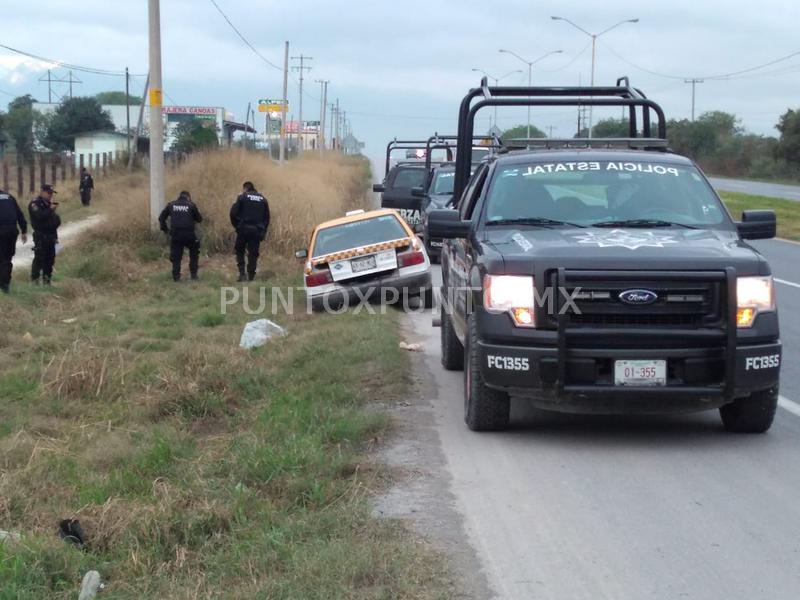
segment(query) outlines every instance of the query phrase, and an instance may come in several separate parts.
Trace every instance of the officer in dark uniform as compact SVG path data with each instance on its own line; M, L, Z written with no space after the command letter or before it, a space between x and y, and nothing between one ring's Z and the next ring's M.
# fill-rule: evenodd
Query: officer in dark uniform
M8 294L12 271L12 259L15 253L15 247L19 233L21 233L23 243L27 243L27 222L15 198L0 188L0 291Z
M265 239L270 220L269 206L266 198L256 190L252 182L243 183L243 190L231 208L230 213L230 221L236 232L235 250L240 282L248 280L253 281L255 277L261 242ZM245 266L245 251L247 251L247 263Z
M190 193L186 191L182 191L177 199L169 203L160 214L159 219L160 229L171 236L171 246L170 259L172 263L172 273L174 281L181 281L181 266L184 249L188 249L189 255L189 267L192 280L196 280L198 276L198 270L200 242L195 230L196 223L202 222L202 217L197 207L192 201ZM170 219L170 227L167 226L167 219Z
M61 224L61 220L56 211L59 204L53 201L53 195L57 193L50 184L44 184L40 193L29 205L28 208L31 226L33 230L34 254L32 265L31 279L34 284L38 284L41 275L44 285L50 285L56 253L56 245L58 241L58 235L57 231Z
M94 186L93 179L92 177L85 167L81 167L79 190L81 201L84 206L89 206Z

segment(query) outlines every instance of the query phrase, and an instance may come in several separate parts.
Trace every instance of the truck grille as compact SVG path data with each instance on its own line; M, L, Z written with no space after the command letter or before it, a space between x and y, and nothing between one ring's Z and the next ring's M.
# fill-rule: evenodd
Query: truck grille
M669 272L577 271L565 270L563 286L568 294L577 293L575 304L579 310L567 312L567 322L572 327L591 326L615 327L636 326L674 328L678 329L720 327L725 323L725 272ZM630 304L623 301L619 296L628 290L645 290L655 295L655 300L641 304ZM558 286L558 271L552 271L547 276L555 291ZM556 317L549 314L550 322L555 325Z

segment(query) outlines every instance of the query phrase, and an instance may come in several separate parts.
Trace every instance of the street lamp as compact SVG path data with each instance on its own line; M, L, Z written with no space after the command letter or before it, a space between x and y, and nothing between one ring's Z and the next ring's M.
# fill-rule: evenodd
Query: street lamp
M495 77L483 70L478 68L472 68L471 70L474 72L480 72L488 78L493 79L495 83L495 87L499 86L499 81L500 81L514 74L522 73L522 70L518 69L509 72L499 77ZM497 111L498 107L496 105L494 108L494 125L497 126Z
M557 21L563 21L571 25L578 30L592 38L592 51L591 74L591 86L593 87L595 83L595 68L596 42L597 38L609 32L619 26L628 23L639 23L639 18L623 20L600 32L595 34L589 32L570 20L566 18L556 16L552 16L551 19ZM592 139L593 119L593 107L589 106L589 118L588 137Z
M564 50L557 50L549 52L532 61L527 60L518 54L512 51L504 49L500 49L499 52L509 54L515 57L524 63L528 65L528 87L532 87L532 72L533 66L545 58L550 56L550 55L562 53ZM529 105L527 108L527 138L530 138L530 128L531 124L530 113L531 113Z

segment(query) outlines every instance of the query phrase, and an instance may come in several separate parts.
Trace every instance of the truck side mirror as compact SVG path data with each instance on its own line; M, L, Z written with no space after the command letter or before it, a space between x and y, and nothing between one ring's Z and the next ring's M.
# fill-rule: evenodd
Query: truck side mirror
M385 191L385 186L382 184L374 184L372 188L374 193L381 193Z
M776 213L772 210L747 210L742 213L742 220L736 223L738 231L742 239L750 240L765 239L773 239L776 235Z
M425 197L425 191L423 187L414 187L411 191L412 196L416 198L421 198Z
M462 221L458 210L450 209L437 209L430 212L428 216L426 236L429 238L440 238L444 239L465 238L470 233L471 221Z

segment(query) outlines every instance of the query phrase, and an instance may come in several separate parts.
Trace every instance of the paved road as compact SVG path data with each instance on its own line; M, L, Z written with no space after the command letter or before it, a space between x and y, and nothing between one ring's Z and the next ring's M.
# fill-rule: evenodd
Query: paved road
M800 201L800 186L769 183L753 181L722 178L710 178L710 181L716 189L735 192L740 192L753 195L759 195Z
M677 417L613 417L548 414L514 401L511 431L486 434L471 433L462 422L462 373L445 372L439 365L439 330L431 328L430 315L409 315L410 325L424 344L427 361L437 392L433 400L436 423L458 510L463 514L470 543L476 550L497 598L570 600L719 599L777 600L800 597L800 407L787 403L780 409L775 425L768 435L729 435L722 430L717 411ZM757 244L772 261L777 278L799 285L778 284L785 349L783 395L800 400L800 319L791 318L800 305L800 246L774 240Z

